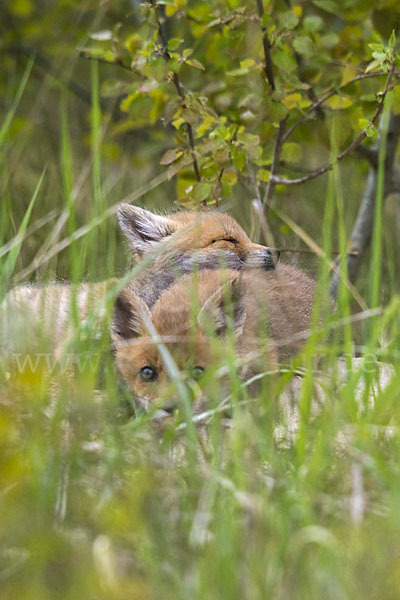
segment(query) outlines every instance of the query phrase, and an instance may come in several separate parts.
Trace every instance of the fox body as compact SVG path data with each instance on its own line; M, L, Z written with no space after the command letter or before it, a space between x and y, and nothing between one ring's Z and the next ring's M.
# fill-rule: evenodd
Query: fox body
M143 406L148 406L163 390L168 378L164 368L159 366L160 374L155 381L144 381L138 370L148 352L158 352L153 342L147 338L153 324L159 334L174 338L180 329L183 334L169 346L180 370L198 367L203 370L211 363L214 344L210 343L210 328L202 325L195 328L196 352L188 362L188 330L193 331L189 317L192 310L192 298L188 292L193 273L198 276L198 303L203 309L201 315L213 313L217 338L225 343L225 326L220 326L217 321L226 322L222 299L223 281L230 281L236 345L245 364L241 369L244 376L274 365L297 351L302 343L293 339L295 334L308 328L314 292L314 282L299 270L279 263L279 252L252 242L235 220L226 214L213 212L179 212L173 215L162 216L134 206L122 204L118 216L120 227L128 240L137 262L135 277L118 295L112 321L112 338L116 353L116 363L125 381ZM41 287L27 285L16 288L9 293L1 306L0 323L3 346L17 348L20 340L35 339L39 334L48 335L53 349L60 353L66 346L71 320L72 306L81 321L94 312L101 331L105 314L104 301L107 290L118 285L118 279L96 284L82 284L75 288L67 284L51 284ZM260 348L261 338L266 340L265 349Z
M0 334L1 342L0 346L4 353L47 349L61 353L67 346L74 333L73 320L74 311L81 326L90 315L96 315L91 328L92 336L94 331L101 334L106 312L106 305L105 300L107 292L114 286L117 280L110 280L93 284L83 283L76 286L65 283L52 283L42 286L29 284L16 287L7 294L0 308Z
M176 278L197 269L217 269L223 266L238 271L244 268L274 269L279 256L278 251L253 243L234 219L224 213L186 211L167 216L157 215L145 209L122 203L118 213L119 224L129 242L137 263L136 274L129 287L151 308L162 292L170 286ZM74 303L79 320L85 320L90 312L94 312L100 328L105 316L104 300L105 292L116 284L117 279L93 284L81 284L75 287L68 284L52 283L43 286L27 285L19 286L10 291L0 308L0 334L3 340L2 347L14 348L22 342L37 340L40 330L42 339L47 337L52 347L58 349L64 347L71 318L72 307Z
M193 379L203 376L212 365L221 364L221 355L215 357L215 351L227 342L226 334L230 327L233 332L237 354L241 360L240 373L245 378L273 368L298 352L303 342L302 332L309 328L314 291L314 282L300 271L289 266L280 265L275 270L263 273L258 270L245 270L240 273L234 270L200 270L196 276L184 275L161 294L151 310L130 287L122 291L116 302L112 332L117 366L140 407L147 409L158 398L164 407L173 407L175 403L169 375L158 346L152 335L155 330L171 355L176 365L186 378ZM203 405L204 398L200 396L201 403L196 407ZM218 338L217 343L213 341L213 335Z

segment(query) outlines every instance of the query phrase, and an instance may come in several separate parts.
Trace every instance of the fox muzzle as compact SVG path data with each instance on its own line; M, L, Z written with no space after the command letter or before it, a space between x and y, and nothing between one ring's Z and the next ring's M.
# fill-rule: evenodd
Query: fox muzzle
M248 254L245 260L245 266L248 268L258 268L269 271L270 270L274 270L276 266L279 261L280 255L280 251L276 248L264 248L252 252Z

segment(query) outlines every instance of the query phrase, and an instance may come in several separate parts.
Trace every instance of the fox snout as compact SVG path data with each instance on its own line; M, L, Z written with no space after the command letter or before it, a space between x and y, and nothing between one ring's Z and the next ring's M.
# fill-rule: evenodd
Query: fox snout
M253 250L247 254L245 261L245 266L249 268L260 268L267 271L274 270L276 266L279 261L280 256L280 252L277 248L273 248L261 246L259 246L259 249Z

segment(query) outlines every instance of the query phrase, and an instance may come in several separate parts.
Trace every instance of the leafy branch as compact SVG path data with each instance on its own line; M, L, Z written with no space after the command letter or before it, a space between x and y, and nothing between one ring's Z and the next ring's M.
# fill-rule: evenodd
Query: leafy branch
M306 110L305 115L295 122L285 133L283 138L283 142L287 141L289 137L293 134L294 130L309 119L311 114L325 103L332 97L338 94L338 92L352 84L363 80L383 76L387 76L387 71L378 71L376 72L371 72L359 74L350 80L334 88L328 92L320 99L316 101ZM400 77L400 70L394 70L392 74L396 77Z
M334 161L330 161L303 177L295 179L290 179L277 176L272 173L270 178L275 185L279 184L284 185L297 185L305 183L314 179L325 173L331 169L335 161L341 161L344 158L350 153L355 150L368 135L370 128L374 126L383 109L386 96L389 90L394 74L394 70L391 70L387 76L385 87L383 91L380 95L380 99L373 115L367 125L362 130L355 140L354 140L341 152L339 154Z
M157 0L151 0L151 4L153 8L157 24L159 37L161 44L161 53L168 62L172 59L168 50L168 42L163 30L162 24L159 13ZM195 151L194 137L192 125L189 122L185 121L188 141L190 148L195 176L197 181L200 182L201 178L200 171ZM179 79L178 73L174 70L172 76L172 81L174 84L178 94L182 100L182 106L185 110L187 107L185 101L185 93Z

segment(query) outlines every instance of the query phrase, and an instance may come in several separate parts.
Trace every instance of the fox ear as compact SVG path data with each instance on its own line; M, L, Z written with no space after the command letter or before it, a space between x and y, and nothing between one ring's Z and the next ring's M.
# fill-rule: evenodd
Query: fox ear
M171 234L175 231L175 225L173 220L163 216L154 214L149 211L139 207L124 203L122 203L118 211L118 220L122 231L127 238L134 251L140 254L144 253L152 246Z
M238 278L232 278L219 288L203 305L201 311L205 316L213 325L217 336L220 337L224 336L228 330L232 330L236 336L241 333L246 317L246 304L245 289L242 281Z
M116 343L145 335L146 331L144 320L150 314L148 308L144 302L133 292L128 287L121 291L117 297L112 318L111 333L112 341Z

